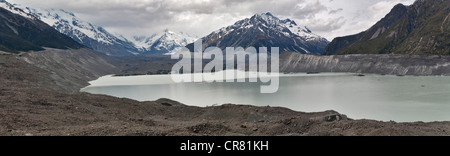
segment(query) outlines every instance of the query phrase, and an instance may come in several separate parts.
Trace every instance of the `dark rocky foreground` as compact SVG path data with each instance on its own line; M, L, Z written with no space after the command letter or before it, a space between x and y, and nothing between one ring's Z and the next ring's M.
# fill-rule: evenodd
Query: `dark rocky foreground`
M83 49L79 50L48 50L44 52L19 55L11 54L0 54L0 135L124 135L248 135L407 135L450 135L450 122L414 123L381 122L369 120L352 120L343 115L333 111L314 113L296 112L285 108L259 107L227 104L220 106L202 108L186 106L177 102L166 99L148 102L142 102L105 96L74 92L78 88L100 75L117 72L114 66L105 61L105 57L99 56L90 50Z

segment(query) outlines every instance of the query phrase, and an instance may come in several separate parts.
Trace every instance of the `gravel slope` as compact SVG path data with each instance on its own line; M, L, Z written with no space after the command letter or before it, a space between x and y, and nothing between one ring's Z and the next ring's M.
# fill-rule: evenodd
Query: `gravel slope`
M259 107L240 105L226 105L202 108L186 106L177 102L166 99L161 99L157 101L143 102L106 96L72 92L64 87L75 88L84 84L88 80L102 74L104 67L111 66L106 63L98 71L92 68L85 70L60 66L61 61L73 63L80 67L86 67L86 61L64 60L65 56L48 51L40 56L38 52L31 55L16 55L0 53L0 135L10 136L51 135L140 135L149 136L170 135L221 135L259 135L305 135L309 136L350 135L450 135L450 122L420 123L406 123L382 122L367 120L352 120L343 115L333 111L314 113L296 112L285 108ZM60 78L51 77L58 74ZM41 62L32 60L47 60ZM74 86L63 86L68 84Z

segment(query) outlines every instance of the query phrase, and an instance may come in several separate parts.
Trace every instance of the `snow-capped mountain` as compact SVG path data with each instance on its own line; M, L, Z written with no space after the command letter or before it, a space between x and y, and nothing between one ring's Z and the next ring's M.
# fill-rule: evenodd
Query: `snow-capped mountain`
M295 21L288 19L284 20L282 20L281 23L286 27L293 33L296 35L300 36L302 38L307 41L325 41L326 39L320 36L313 33L312 32L312 31L305 26L298 26L295 22Z
M74 49L83 48L83 46L65 35L60 33L54 29L38 19L31 15L3 0L0 0L0 51L15 53L26 51L38 51L43 50L46 48L69 49L68 48Z
M24 17L29 19L33 19L33 20L37 18L32 15L26 12L20 8L17 7L4 0L0 0L0 8L3 8L13 13Z
M166 29L166 30L160 33L154 34L149 37L143 36L135 36L127 40L133 43L137 49L143 53L150 54L158 54L167 53L174 49L179 47L183 47L190 43L194 42L198 37L188 34L182 32L178 33L171 31L170 31Z
M128 42L118 38L107 31L103 28L82 20L76 17L73 13L60 9L39 9L24 7L22 9L32 15L38 18L44 22L51 26L60 32L70 37L76 41L97 51L103 52L108 55L128 55L137 54L138 50L132 44Z
M163 32L154 34L149 36L134 37L128 38L118 34L113 34L109 32L102 27L85 21L77 17L74 13L59 9L39 9L27 7L23 7L19 5L15 5L24 11L24 16L28 16L31 18L37 18L51 26L60 32L70 37L76 41L90 48L104 53L108 55L129 55L152 54L161 54L166 53L178 47L182 47L196 40L196 37L185 33L177 33L167 30Z
M214 32L207 36L202 38L203 42L203 48L214 46L224 49L228 47L279 47L281 52L287 51L316 54L320 54L327 45L329 41L322 37L313 33L305 26L299 26L294 21L289 19L281 20L270 13L265 13L263 14L257 14L252 17L237 22L233 25L223 28ZM190 44L187 47L192 50L194 45Z

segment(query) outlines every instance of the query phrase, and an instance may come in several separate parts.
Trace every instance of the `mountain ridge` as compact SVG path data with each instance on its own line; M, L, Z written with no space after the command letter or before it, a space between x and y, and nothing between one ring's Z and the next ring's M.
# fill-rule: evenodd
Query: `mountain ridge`
M4 0L0 0L0 5L0 27L0 50L8 52L17 53L24 51L39 51L44 50L44 47L62 49L78 49L84 47L63 34L60 33L45 23L27 13Z
M134 36L128 39L127 40L135 45L136 49L137 47L141 53L146 54L163 54L168 53L176 48L185 46L189 43L191 43L195 41L198 37L185 33L181 32L177 33L167 29L162 32L153 34L154 35L146 36Z
M75 14L61 9L36 9L28 7L23 8L31 14L40 19L51 26L55 29L64 34L70 37L79 43L84 45L94 50L102 52L108 55L132 55L132 52L138 51L129 43L118 38L107 31L103 28L84 21L75 16Z
M171 35L167 35L168 30L163 32L152 34L148 36L144 35L143 38L148 39L153 39L153 42L145 42L137 41L135 36L131 37L124 37L123 35L110 33L104 28L78 18L74 13L61 9L40 9L18 6L32 15L48 24L60 32L70 37L79 43L84 45L94 50L102 52L108 55L130 55L153 54L162 54L170 51L177 47L183 47L189 42L198 39L191 35L180 33L171 32ZM170 37L174 37L173 41ZM182 40L186 40L185 42L181 42Z
M396 5L386 16L366 31L353 35L335 38L325 49L323 55L346 54L403 54L426 55L450 55L450 22L449 18L450 14L450 4L444 0L417 0L414 4L407 6L400 4Z
M203 44L203 48L214 46L224 49L227 47L279 47L281 52L286 51L290 51L308 54L320 54L325 47L329 42L324 38L311 32L306 26L299 26L293 21L289 19L281 20L269 12L268 13L256 14L250 18L243 19L230 26L222 28L202 38ZM186 47L192 51L193 51L193 42Z

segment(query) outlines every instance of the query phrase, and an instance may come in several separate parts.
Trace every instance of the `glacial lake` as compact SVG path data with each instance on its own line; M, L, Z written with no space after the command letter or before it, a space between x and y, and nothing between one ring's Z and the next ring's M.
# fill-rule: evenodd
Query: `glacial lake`
M91 82L91 86L82 89L81 91L96 94L101 94L141 101L151 101L163 98L169 98L188 105L204 107L231 103L238 104L261 106L284 107L297 111L306 112L319 112L333 109L354 119L370 119L384 121L410 122L419 121L429 122L434 121L450 121L450 77L431 76L427 77L406 76L402 77L396 76L370 75L359 77L352 73L331 73L311 74L302 73L298 74L281 74L279 91L273 94L260 94L261 83L231 83L219 82L209 83L205 82L199 83L174 83L169 75L150 75L121 77L105 76Z

